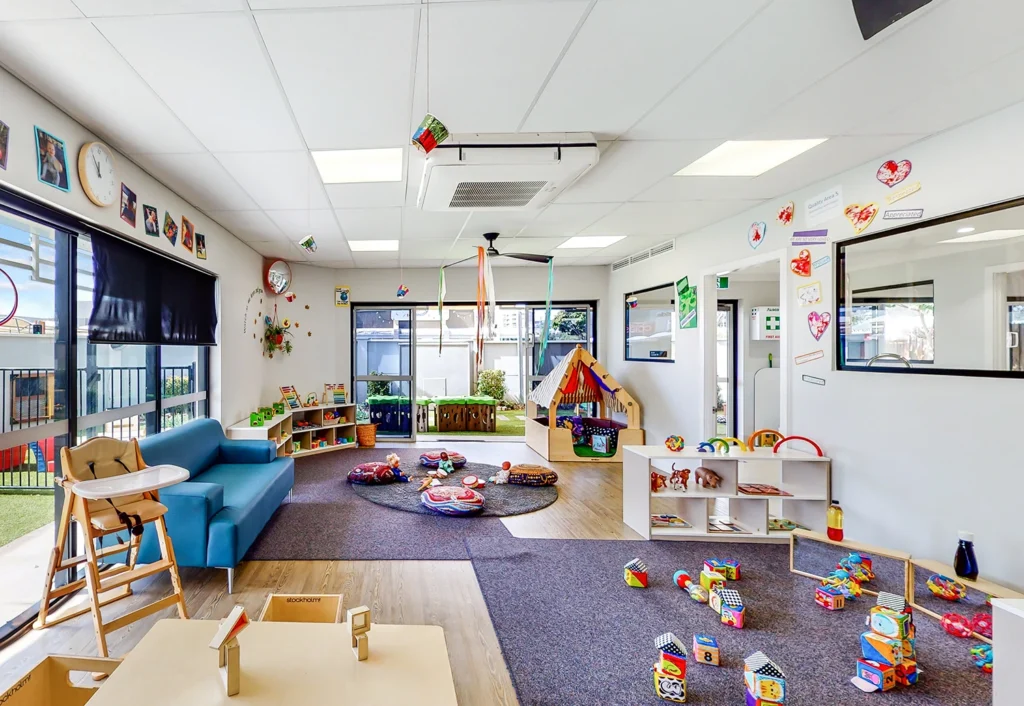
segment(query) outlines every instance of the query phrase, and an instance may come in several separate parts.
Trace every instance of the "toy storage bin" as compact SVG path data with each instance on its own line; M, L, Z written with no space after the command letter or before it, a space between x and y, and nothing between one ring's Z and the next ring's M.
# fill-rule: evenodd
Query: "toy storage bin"
M88 676L84 681L84 686L72 685L70 681L72 672L84 672L106 674L112 673L121 662L121 659L109 658L49 655L45 657L20 679L15 680L10 688L0 694L0 702L5 706L84 706L94 695L98 687Z
M435 400L437 407L437 426L439 432L466 431L466 397L439 397Z
M466 429L470 431L491 432L496 431L496 399L484 396L474 396L467 398L466 413Z
M411 409L410 400L407 396L384 395L377 395L366 398L370 416L370 421L378 425L378 431L382 433L402 434L406 435L411 433Z
M342 623L342 594L297 595L293 594L269 594L259 617L260 622L328 623Z
M358 424L356 427L356 440L359 447L374 447L376 442L376 436L377 424Z

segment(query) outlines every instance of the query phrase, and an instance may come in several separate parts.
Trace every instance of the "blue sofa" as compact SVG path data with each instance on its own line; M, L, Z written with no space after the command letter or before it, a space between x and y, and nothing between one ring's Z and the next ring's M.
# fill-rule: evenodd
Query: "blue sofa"
M170 464L186 468L191 473L188 481L160 490L160 501L169 508L165 518L179 566L227 568L229 594L233 588L233 569L242 558L294 485L294 460L288 457L276 458L276 445L271 441L227 440L218 421L210 419L201 419L138 441L145 465ZM154 532L144 532L138 561L146 563L156 561L160 556Z

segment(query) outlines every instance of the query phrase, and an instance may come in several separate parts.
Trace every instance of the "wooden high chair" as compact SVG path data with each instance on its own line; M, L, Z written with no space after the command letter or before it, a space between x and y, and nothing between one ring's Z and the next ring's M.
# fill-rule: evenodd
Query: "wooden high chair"
M127 442L99 436L73 448L61 449L62 478L54 479L65 491L64 504L48 569L39 615L34 627L41 630L91 611L100 656L107 657L106 634L176 604L180 618L188 618L183 592L171 541L167 533L164 518L167 508L159 502L158 489L187 479L187 471L171 466L145 467L136 439ZM132 582L163 572L169 570L173 594L105 623L100 608L132 595ZM89 606L55 617L48 616L50 600L76 592L84 586L88 588ZM136 566L143 530L148 525L153 525L162 557L152 564ZM84 541L84 554L66 559L62 558L72 521L79 523ZM85 564L85 577L58 588L52 586L57 572ZM100 572L99 562L102 558L126 552L128 563ZM129 539L104 548L100 542L102 537L126 531Z

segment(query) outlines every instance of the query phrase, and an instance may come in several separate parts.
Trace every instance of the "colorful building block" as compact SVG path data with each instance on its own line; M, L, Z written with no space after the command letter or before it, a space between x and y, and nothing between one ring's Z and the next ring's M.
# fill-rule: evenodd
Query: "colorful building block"
M869 610L868 625L874 633L901 641L907 638L912 624L911 614L897 612L883 606L876 605Z
M632 587L644 588L648 588L648 570L646 564L638 558L635 558L624 566L624 579L626 584Z
M706 590L710 592L717 586L725 587L726 581L725 577L717 572L705 569L700 572L700 585Z
M917 664L915 660L905 658L902 663L894 668L896 677L896 683L902 686L910 686L916 684L918 679L918 675Z
M729 581L740 580L741 574L741 565L736 559L727 559L711 558L704 561L704 569L708 571L716 572L722 575Z
M820 606L832 611L841 610L845 607L845 597L839 589L831 586L817 586L815 590L815 602Z
M663 700L679 703L685 703L686 699L686 680L665 673L653 667L652 668L654 693L659 698Z
M720 666L720 653L718 644L715 637L704 634L695 634L693 641L693 651L694 661L698 663L708 664L716 666Z
M759 651L746 658L744 664L744 678L747 694L747 705L752 703L756 706L785 703L786 695L785 675L779 667L763 653Z
M857 677L872 684L879 691L888 691L896 686L896 671L894 667L890 665L885 665L872 660L860 659L857 664Z
M687 655L684 644L670 631L659 636L655 640L655 646L660 654L659 660L655 667L656 671L685 680Z
M861 634L861 641L862 657L867 660L875 661L890 666L895 666L901 663L903 659L903 646L901 640L889 638L870 631Z

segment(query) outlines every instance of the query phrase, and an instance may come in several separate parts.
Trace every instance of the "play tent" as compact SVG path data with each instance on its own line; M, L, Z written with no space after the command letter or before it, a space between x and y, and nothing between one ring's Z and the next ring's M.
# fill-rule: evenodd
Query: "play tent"
M621 446L626 445L643 445L644 432L640 425L640 406L582 346L577 346L570 354L566 355L529 395L527 406L526 441L529 446L548 460L559 461L620 462L622 457ZM596 403L598 412L596 417L573 418L571 414L558 414L559 406ZM606 437L607 451L595 450L595 437ZM612 419L615 412L625 416L625 423ZM538 416L538 407L548 408L547 416Z

